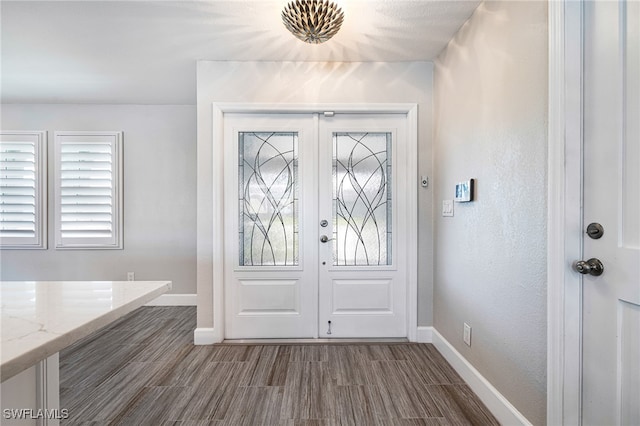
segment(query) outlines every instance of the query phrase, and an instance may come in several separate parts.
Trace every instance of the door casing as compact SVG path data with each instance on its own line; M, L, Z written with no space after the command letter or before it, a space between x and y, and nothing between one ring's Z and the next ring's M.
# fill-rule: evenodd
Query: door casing
M581 206L582 166L580 158L582 138L582 7L579 2L561 0L548 3L549 51L548 161L547 298L547 424L580 424L581 410L581 322L581 295L579 278L568 268L572 261L581 258Z
M417 105L412 103L390 104L262 104L240 103L212 103L212 118L213 164L214 168L213 203L213 271L212 275L213 287L213 311L214 318L213 337L214 343L223 341L225 337L224 259L225 257L223 239L219 237L224 234L224 189L223 180L224 114L229 113L243 113L248 114L271 113L293 114L298 113L385 113L406 114L407 124L407 157L417 159L406 165L407 175L415 178L408 179L407 192L416 196L408 198L408 229L417 229L418 170L417 165L418 152ZM407 292L406 305L407 323L407 340L417 341L417 255L418 251L417 232L411 233L406 238Z

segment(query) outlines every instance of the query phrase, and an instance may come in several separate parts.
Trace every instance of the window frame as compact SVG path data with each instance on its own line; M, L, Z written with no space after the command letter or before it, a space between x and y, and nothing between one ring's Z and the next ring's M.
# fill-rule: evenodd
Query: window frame
M62 250L94 250L123 249L124 232L123 211L123 131L55 131L54 136L54 156L55 224L55 248ZM113 164L112 175L113 192L112 199L112 237L96 237L64 238L61 231L61 220L62 212L61 205L62 190L61 148L63 143L72 141L78 139L75 143L108 143L112 145L112 160Z
M47 179L48 175L47 167L48 163L48 135L47 131L11 131L0 130L0 139L16 136L27 140L15 142L32 142L27 138L32 136L35 148L35 156L34 163L36 167L35 176L35 236L27 239L23 237L0 237L0 249L5 250L9 249L14 250L36 249L45 250L48 248L48 230L47 226L48 222L48 199L47 195L48 191Z

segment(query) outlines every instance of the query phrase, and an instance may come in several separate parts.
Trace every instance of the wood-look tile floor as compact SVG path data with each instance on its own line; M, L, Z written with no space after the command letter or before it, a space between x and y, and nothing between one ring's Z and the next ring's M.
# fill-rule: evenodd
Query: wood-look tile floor
M235 345L194 346L192 342L196 316L195 307L142 307L112 325L89 336L63 351L60 358L61 407L69 410L69 418L61 424L112 425L306 425L497 425L497 421L431 344L375 344Z

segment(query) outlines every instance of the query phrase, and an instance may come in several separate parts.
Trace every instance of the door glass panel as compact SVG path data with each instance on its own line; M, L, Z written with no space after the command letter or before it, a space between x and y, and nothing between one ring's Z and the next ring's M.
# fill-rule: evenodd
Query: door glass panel
M392 213L391 190L391 133L333 133L333 266L358 266L391 265L391 217Z
M299 261L298 244L298 132L240 132L239 137L239 262L240 266L297 266Z

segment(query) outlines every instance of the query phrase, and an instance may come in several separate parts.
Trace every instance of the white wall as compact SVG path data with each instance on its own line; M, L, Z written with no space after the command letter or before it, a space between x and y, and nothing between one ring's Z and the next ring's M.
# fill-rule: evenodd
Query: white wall
M1 280L126 280L127 271L135 272L137 280L173 280L172 294L196 294L196 106L66 105L2 105L2 130L49 130L49 250L0 250ZM54 245L53 224L54 214L53 179L53 133L57 130L112 130L124 132L124 250L55 250Z
M544 424L546 420L546 237L547 26L546 2L489 2L482 4L435 62L434 95L435 234L434 327L533 424ZM473 203L455 205L455 217L442 217L439 213L443 199L452 199L455 183L471 178L477 179L477 198ZM472 347L467 347L463 342L463 321L472 326Z
M432 76L433 64L428 62L368 63L278 62L224 62L200 61L197 69L198 148L198 328L213 328L213 314L212 274L222 266L212 264L213 242L214 237L212 227L213 209L218 201L212 199L212 103L314 104L319 103L418 103L418 174L431 174L432 98ZM432 325L432 245L431 190L419 189L418 196L418 239L419 249L418 292L418 324L423 325Z

